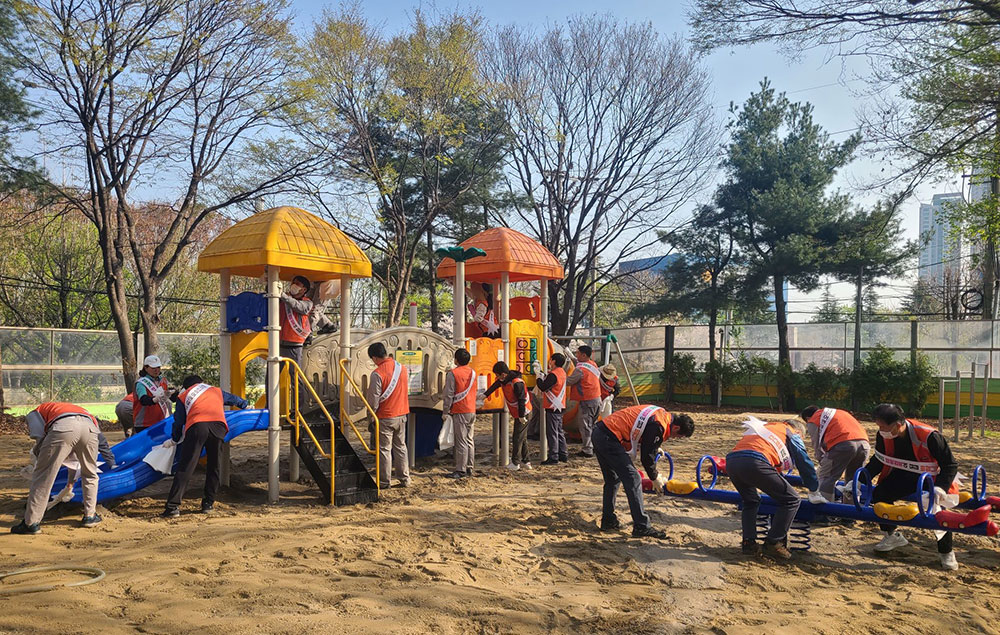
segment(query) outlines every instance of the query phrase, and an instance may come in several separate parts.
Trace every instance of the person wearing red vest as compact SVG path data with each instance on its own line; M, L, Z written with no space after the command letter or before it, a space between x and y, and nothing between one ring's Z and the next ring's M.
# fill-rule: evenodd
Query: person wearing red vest
M592 348L586 345L581 345L575 353L576 361L574 372L567 377L567 384L572 386L572 392L578 402L578 407L576 420L581 436L582 446L579 456L589 458L593 457L593 445L591 439L593 428L597 421L601 407L600 371L597 365L591 360Z
M294 276L286 291L280 296L279 317L280 326L279 341L279 353L281 357L292 359L301 367L304 346L312 331L310 316L314 307L313 301L307 295L311 287L311 283L305 276ZM295 378L299 385L299 401L304 400L310 394L300 378ZM297 409L299 404L293 404L293 409Z
M828 501L833 501L836 482L846 474L846 480L852 479L857 469L865 465L870 449L867 433L855 417L845 410L830 408L821 408L810 404L799 415L805 422L818 463L819 493Z
M402 487L408 487L410 483L407 447L405 437L407 417L410 411L408 398L409 386L407 369L389 356L384 345L379 341L368 346L368 356L376 366L369 378L369 384L366 394L366 400L376 412L379 422L379 439L380 463L379 486L384 489L390 486L391 471L393 467Z
M520 469L531 470L527 439L527 419L531 412L531 404L528 394L528 390L520 372L509 368L504 362L496 362L492 369L497 379L488 388L484 395L488 398L496 389L501 389L508 412L514 421L513 432L513 446L511 452L510 463L506 466L508 470L516 471Z
M469 306L474 322L481 330L482 336L496 339L501 336L500 325L496 318L489 283L478 284L474 284L469 287L467 292L472 301Z
M609 397L613 398L618 396L620 390L616 367L612 364L608 364L601 368L600 385L600 397L602 401Z
M100 429L96 418L80 406L61 402L47 402L40 405L27 415L29 429L41 430L41 437L32 452L37 456L24 516L21 523L11 528L12 534L36 534L40 532L40 523L46 510L52 489L60 468L71 454L75 454L80 465L84 508L83 526L92 527L101 522L101 518L96 512L98 483L97 458L100 441Z
M621 525L615 513L615 500L619 484L624 487L633 523L632 537L653 537L661 539L667 537L663 531L652 528L643 507L642 480L633 463L634 456L638 455L647 474L656 484L655 490L661 492L667 481L667 476L658 473L655 465L659 447L667 438L691 437L694 430L694 424L690 416L682 414L674 415L657 406L641 405L623 409L610 415L595 426L593 436L594 450L604 479L601 526L601 531L612 531L620 529Z
M161 359L156 355L149 355L144 360L134 392L132 418L135 431L140 431L158 423L170 415L170 404L168 383L161 377Z
M228 430L224 406L230 406L242 409L248 406L246 400L205 383L199 375L191 375L184 378L181 391L174 395L175 403L174 418L170 439L164 442L165 447L180 444L180 456L162 517L171 518L179 516L182 499L189 481L199 461L203 448L206 452L207 465L201 509L201 513L212 513L219 486L222 446Z
M548 449L548 456L540 465L549 466L568 461L568 450L562 422L563 412L566 406L566 374L563 367L566 361L565 355L556 352L548 360L548 373L540 373L540 367L536 365L536 376L538 380L536 387L542 394L542 404L546 414L546 434Z
M884 502L888 504L915 494L921 473L927 472L933 474L935 487L950 493L957 493L958 489L955 480L958 473L958 464L946 439L936 429L906 418L901 408L894 404L879 404L872 413L879 430L875 451L865 470L871 477L879 477L873 492L872 503ZM949 570L957 570L958 564L953 549L953 532L946 532L938 539L937 546L942 566ZM875 547L875 551L886 552L906 545L909 541L891 524L882 524L879 528L887 534Z
M451 417L454 433L454 471L446 476L456 480L471 475L474 467L475 448L474 441L474 426L476 414L477 386L477 375L470 365L471 357L469 351L464 348L458 348L454 356L455 368L447 372L443 400L443 413Z
M742 499L742 552L747 555L755 555L759 552L756 540L757 530L757 515L761 502L758 489L772 498L776 507L762 550L763 554L774 559L787 560L792 556L786 545L788 532L800 505L799 495L783 475L794 466L798 470L804 485L813 493L819 485L814 465L808 456L800 434L804 431L802 424L794 420L766 423L751 417L744 423L744 435L726 458L726 471Z

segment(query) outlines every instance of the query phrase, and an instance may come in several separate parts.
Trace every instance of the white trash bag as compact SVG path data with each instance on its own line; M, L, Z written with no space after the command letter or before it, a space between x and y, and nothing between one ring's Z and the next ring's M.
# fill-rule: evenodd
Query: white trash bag
M454 445L454 431L452 415L449 414L442 417L442 425L438 440L439 448L443 450L451 449Z
M165 447L161 444L150 451L142 460L154 469L164 474L171 474L176 450L176 445L172 445Z

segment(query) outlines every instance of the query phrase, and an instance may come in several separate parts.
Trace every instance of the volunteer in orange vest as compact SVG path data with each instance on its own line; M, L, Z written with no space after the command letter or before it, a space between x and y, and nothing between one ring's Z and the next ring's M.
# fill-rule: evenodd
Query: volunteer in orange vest
M878 482L873 492L872 503L882 502L891 503L915 494L921 473L933 473L935 487L949 493L957 493L958 489L955 480L958 473L958 464L945 437L934 428L926 426L915 420L906 419L901 408L894 404L879 404L872 413L879 430L875 451L865 470L871 477L878 476ZM949 570L957 570L958 564L953 549L953 532L940 532L937 545L942 567ZM882 524L879 528L887 534L874 548L880 552L887 552L906 545L909 541L891 524Z
M168 384L161 376L161 359L156 355L149 355L144 359L143 366L135 386L133 401L133 426L136 433L157 423L170 416L170 400Z
M511 369L503 362L496 362L492 369L496 379L488 388L484 395L488 398L496 389L502 389L504 400L510 416L514 419L513 434L513 443L510 462L506 467L510 470L515 471L522 469L531 470L527 439L527 419L531 412L531 405L526 384L523 380L521 372Z
M821 408L811 405L802 410L800 417L805 421L818 465L819 493L828 501L833 501L836 482L843 476L848 480L852 479L857 469L865 465L870 449L867 432L856 419L847 411L833 408Z
M82 522L84 527L93 527L103 520L96 512L98 482L97 461L100 431L97 419L83 408L73 404L60 402L47 402L40 405L26 416L29 430L41 430L41 437L32 452L37 456L24 516L21 522L9 530L14 534L36 534L40 532L40 524L47 507L53 485L63 463L71 454L75 454L80 465L84 511Z
M601 409L600 372L598 366L591 360L592 348L586 345L581 345L575 353L576 365L573 373L568 376L567 383L572 386L573 394L578 402L576 421L581 434L582 448L578 456L590 458L594 456L593 446L591 437Z
M568 461L568 450L562 422L563 412L566 406L566 374L564 368L566 357L560 353L556 353L548 358L548 373L542 373L538 362L534 362L537 380L536 389L542 393L542 401L546 416L546 433L548 449L548 457L540 464L547 466Z
M620 392L619 381L616 367L612 364L608 364L601 368L600 385L600 397L602 401L610 397L612 399L618 396Z
M643 507L642 480L632 460L638 455L648 477L654 481L656 491L660 493L667 480L667 476L657 472L656 461L658 450L662 442L669 438L690 437L694 430L694 424L690 416L682 414L675 415L658 406L642 405L626 408L614 413L595 426L593 437L594 449L604 479L602 513L600 527L602 531L612 531L620 529L621 525L615 513L615 500L619 484L623 486L628 502L633 522L632 537L652 537L662 539L667 536L663 531L652 528Z
M455 368L451 369L446 375L443 399L443 412L452 419L454 434L454 471L446 476L450 478L457 479L472 475L475 455L474 434L474 426L476 414L477 388L477 375L470 365L471 357L469 351L464 348L458 348L454 356Z
M224 406L247 408L246 400L205 383L199 375L191 375L184 378L181 391L175 395L175 407L171 438L164 442L165 447L179 444L180 456L162 517L171 518L179 516L182 499L189 481L199 461L203 448L206 453L207 465L201 509L201 513L212 513L220 482L221 453L225 437L228 432Z
M469 309L472 314L473 320L481 330L484 337L499 338L501 334L499 322L496 317L488 282L480 284L472 284L468 289L468 293L472 301L469 305Z
M742 550L744 554L755 555L759 552L756 540L757 528L757 514L761 500L757 490L762 491L772 499L776 507L762 550L764 555L775 559L786 560L792 556L786 545L788 532L800 504L799 494L783 476L794 465L800 474L803 483L812 493L818 489L818 481L815 468L806 451L801 435L804 430L802 424L794 420L766 423L751 417L744 424L744 436L726 457L726 469L730 479L742 498Z
M300 275L294 277L286 290L280 297L279 318L280 322L279 345L279 353L281 357L293 359L301 368L303 348L312 331L311 322L311 314L314 307L313 302L307 295L311 287L311 282L305 277ZM309 395L308 391L301 379L297 377L296 381L299 387L299 402L304 401ZM294 394L289 397L294 401ZM292 405L297 408L298 403Z
M368 346L368 356L376 366L370 376L366 399L375 411L379 421L379 436L380 466L379 483L381 489L390 487L391 470L393 466L402 488L410 485L407 447L405 437L407 416L410 411L408 397L409 390L407 369L389 356L384 345L379 341Z

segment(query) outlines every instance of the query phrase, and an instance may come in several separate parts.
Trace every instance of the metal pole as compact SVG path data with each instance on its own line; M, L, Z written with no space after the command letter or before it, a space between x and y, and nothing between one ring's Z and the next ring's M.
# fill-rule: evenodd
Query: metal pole
M501 334L503 346L509 367L513 368L517 353L511 353L510 330L510 318L509 307L510 293L509 272L501 272ZM509 461L509 413L505 407L501 414L501 423L500 466L506 466Z
M548 335L549 331L548 316L549 311L548 286L547 279L543 278L540 281L540 307L541 337L539 357L543 372L548 372L547 366L548 358ZM539 420L540 461L547 460L548 456L547 429L546 412L544 408L544 395L541 400L539 411Z
M227 310L228 298L231 293L231 277L228 269L223 269L220 273L220 324L219 328L220 374L220 388L227 392L233 393L231 373L231 336L227 327ZM231 452L230 443L226 442L222 447L222 455L220 469L220 481L222 485L229 486L231 473ZM245 397L245 388L241 391Z
M352 316L351 276L347 274L340 274L340 360L346 360L345 367L350 373L353 343L351 338ZM330 448L331 462L331 489L330 504L334 504L335 472L335 433L332 428L330 432L331 442ZM376 472L378 471L378 452L379 434L375 434L374 444L376 451ZM349 411L345 404L340 405L345 417ZM346 396L348 384L341 393ZM334 369L335 377L339 369ZM343 378L337 377L338 381L343 381ZM376 481L379 477L376 473ZM342 427L345 422L341 421Z
M453 342L456 347L464 346L465 334L465 265L464 261L456 261L456 273L454 289L453 324Z
M967 438L970 439L973 437L974 428L975 406L975 385L977 364L974 360L971 365L970 384L969 418L968 433Z
M961 419L960 414L961 390L961 371L956 371L955 402L955 419L954 440L956 443L959 439L959 432Z
M939 378L939 402L938 425L938 432L943 433L944 414L945 388L945 384L946 380L943 378Z
M986 370L984 378L983 394L983 398L981 414L980 427L981 437L986 437L986 422L988 413L989 382L992 374L992 360L986 364Z
M279 316L280 281L278 277L279 267L267 266L268 335L268 349L267 400L269 415L268 438L268 502L277 503L279 496L280 419L280 403L279 380L280 367L279 358L279 335L280 331Z

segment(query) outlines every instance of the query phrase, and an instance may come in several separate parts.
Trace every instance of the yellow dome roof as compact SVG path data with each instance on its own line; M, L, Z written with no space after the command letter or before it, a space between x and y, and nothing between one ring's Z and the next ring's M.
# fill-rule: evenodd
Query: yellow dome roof
M280 278L288 280L297 275L304 275L312 281L333 279L345 274L355 277L371 277L371 262L358 246L343 232L331 224L302 209L293 207L276 207L253 215L237 223L220 234L199 254L198 271L217 272L228 269L232 275L255 277L264 276L267 265L280 267Z

